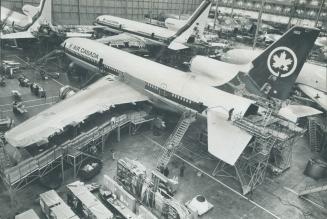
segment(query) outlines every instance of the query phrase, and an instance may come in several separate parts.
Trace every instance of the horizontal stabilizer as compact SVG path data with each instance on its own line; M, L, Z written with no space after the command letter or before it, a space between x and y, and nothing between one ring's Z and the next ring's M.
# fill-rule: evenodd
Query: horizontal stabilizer
M301 118L316 115L321 114L322 112L314 108L308 106L300 105L287 105L279 110L278 114L286 119L295 123Z
M302 84L298 84L299 89L306 95L311 99L314 101L321 107L325 110L327 110L327 96L326 92L321 91L316 89L309 86L304 85Z
M250 141L253 136L237 127L232 124L232 122L227 120L228 119L225 113L219 112L219 108L216 109L208 110L207 118L208 134L208 151L213 155L219 159L231 165L234 165L241 154Z
M10 40L11 39L20 39L35 38L35 37L32 33L28 31L24 31L24 32L11 33L7 34L2 34L0 35L0 39L4 40L6 39Z

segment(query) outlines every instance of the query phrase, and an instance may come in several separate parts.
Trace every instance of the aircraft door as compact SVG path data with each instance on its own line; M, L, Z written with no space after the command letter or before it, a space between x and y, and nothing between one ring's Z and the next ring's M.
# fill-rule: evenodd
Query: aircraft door
M165 97L166 95L167 84L163 83L161 83L160 86L159 91L159 95Z
M103 58L100 58L98 63L98 67L101 72L104 71Z

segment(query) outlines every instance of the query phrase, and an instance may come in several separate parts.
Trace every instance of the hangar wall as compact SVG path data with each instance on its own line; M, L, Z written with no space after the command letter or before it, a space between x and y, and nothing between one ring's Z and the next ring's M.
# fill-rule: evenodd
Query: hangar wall
M53 0L53 18L55 24L92 24L92 23L98 15L107 14L138 20L144 19L144 14L150 14L154 17L160 13L181 14L192 13L202 0ZM38 5L40 0L1 0L1 5L12 9L20 12L23 5L27 4Z

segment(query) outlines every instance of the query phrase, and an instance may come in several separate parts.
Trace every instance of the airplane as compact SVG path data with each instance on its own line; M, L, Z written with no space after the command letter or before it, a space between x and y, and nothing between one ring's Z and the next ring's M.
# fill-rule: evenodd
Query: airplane
M96 18L94 24L114 33L121 32L129 33L131 38L135 36L142 37L147 40L148 43L151 44L168 46L169 49L175 50L179 50L188 48L187 43L193 43L196 37L201 35L204 29L206 20L208 16L210 9L212 3L211 0L204 0L184 25L176 31L169 30L169 29L148 24L108 15L102 15Z
M66 39L62 45L64 51L69 58L78 65L93 71L102 71L108 74L81 91L34 116L5 133L6 141L14 147L24 147L42 142L47 142L49 137L61 132L66 126L79 124L95 113L100 113L120 104L146 102L158 107L176 112L192 112L208 121L208 150L211 154L229 164L234 165L240 155L251 140L253 135L240 128L232 122L236 119L256 115L260 116L259 109L255 101L217 89L212 85L198 79L196 74L181 71L129 53L100 43L89 39L82 38ZM275 95L286 92L285 87L280 86L281 83L290 86L300 70L315 40L319 33L319 29L298 27L293 27L277 42L258 57L253 63L250 73L255 73L264 80L269 80L270 72L266 64L270 62L271 57L286 50L296 54L297 61L292 64L291 69L294 77L278 77L272 87ZM273 68L276 71L285 65ZM283 51L275 50L281 48L285 49ZM283 73L289 75L288 71Z
M2 6L1 7L1 26L0 39L5 40L28 39L34 39L41 35L48 35L52 32L63 35L64 38L71 37L90 37L93 35L91 33L69 32L64 32L56 27L52 25L52 0L41 0L38 6L26 5L23 6L22 10L24 14L19 13L11 10Z
M305 62L303 67L298 76L295 82L295 86L307 96L310 98L309 100L313 101L318 104L321 108L327 111L327 77L326 68L327 68L326 64L321 66L310 62ZM226 52L221 58L222 61L225 62L238 65L244 65L249 63L264 51L260 49L251 50L253 49L233 49ZM305 102L309 102L305 99L300 96L296 95L294 97ZM207 60L210 58L202 58ZM216 74L220 74L217 71Z
M190 18L189 18L186 20L179 19L173 18L167 18L164 23L167 28L172 31L178 31L183 26L187 23Z

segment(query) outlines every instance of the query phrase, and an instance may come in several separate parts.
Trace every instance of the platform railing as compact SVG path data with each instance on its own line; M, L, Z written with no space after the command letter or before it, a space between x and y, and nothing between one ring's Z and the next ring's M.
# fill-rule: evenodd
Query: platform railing
M3 175L7 184L12 185L22 180L22 179L31 175L38 175L37 171L41 170L51 164L55 161L62 157L63 155L61 148L54 148L54 149L50 151L46 151L34 157L24 160L13 167L7 168L3 171Z
M10 185L10 186L20 182L29 177L35 177L40 176L40 171L45 168L51 165L60 158L68 154L69 149L81 150L88 145L93 141L98 139L112 131L117 128L127 124L130 122L148 121L144 119L148 114L143 111L138 111L136 112L132 112L116 117L115 121L108 121L101 125L97 126L86 132L81 134L76 137L65 142L59 146L54 146L53 149L47 150L33 157L31 157L18 163L17 165L9 168L3 169L0 174L6 184Z

